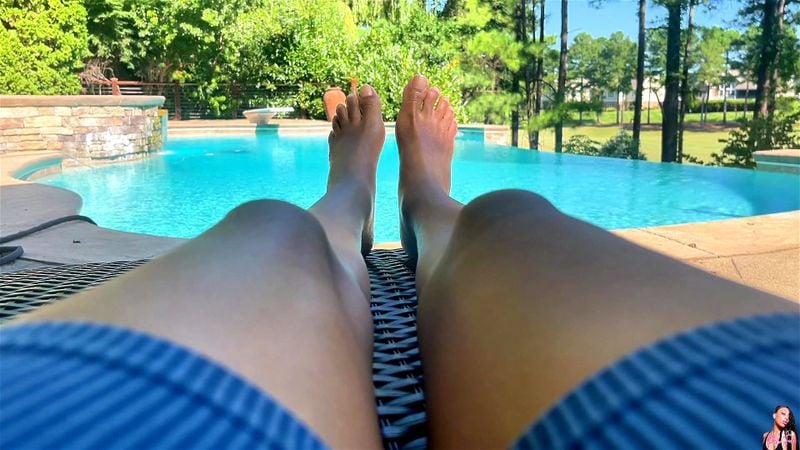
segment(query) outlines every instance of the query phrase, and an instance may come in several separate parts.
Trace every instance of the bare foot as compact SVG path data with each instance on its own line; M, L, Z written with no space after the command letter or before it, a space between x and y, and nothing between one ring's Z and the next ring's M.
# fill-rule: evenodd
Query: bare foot
M404 248L411 258L410 264L415 264L418 256L417 241L414 231L413 216L421 203L449 197L451 178L451 169L457 125L454 116L454 112L446 97L441 97L438 89L429 86L426 78L418 74L406 86L403 95L403 99L396 125L396 135L400 156L400 169L399 194L401 217L401 239Z
M384 143L385 131L381 110L380 98L371 86L365 84L357 95L353 94L348 95L345 105L338 105L332 124L332 130L329 136L330 166L327 188L329 192L337 188L344 187L351 189L355 188L357 196L363 198L362 205L365 218L362 234L361 252L364 256L371 250L373 242L374 207L376 183L376 172L379 155Z

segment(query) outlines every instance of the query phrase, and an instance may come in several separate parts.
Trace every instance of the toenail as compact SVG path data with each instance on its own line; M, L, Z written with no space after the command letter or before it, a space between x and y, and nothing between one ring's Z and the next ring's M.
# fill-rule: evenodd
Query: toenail
M359 95L364 97L369 96L376 95L375 91L372 87L368 85L365 85L361 87L359 91Z
M420 74L418 74L413 78L412 82L412 86L416 87L417 88L424 88L426 84L426 79L424 75Z

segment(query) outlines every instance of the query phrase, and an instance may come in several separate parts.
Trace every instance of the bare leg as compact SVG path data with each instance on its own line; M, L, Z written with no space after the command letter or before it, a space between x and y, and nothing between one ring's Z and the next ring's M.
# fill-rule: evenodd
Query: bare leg
M424 93L413 85L407 90L397 127L401 159L401 211L414 236L404 236L404 242L416 241L419 260L417 267L420 292L419 329L427 395L432 448L499 448L509 446L538 416L581 381L626 354L658 339L702 324L748 314L797 310L797 305L773 296L724 280L632 244L591 225L562 214L541 197L526 191L502 191L482 196L464 207L448 199L449 187L441 173L450 171L451 142L445 142L453 122L427 113L430 90L419 113L415 104ZM435 167L422 167L418 164L440 164ZM450 204L445 210L434 205Z
M365 291L366 267L359 254L363 233L372 210L375 165L384 140L379 98L368 88L359 99L349 99L348 119L340 117L331 136L331 175L327 194L308 212L284 202L263 200L249 203L235 209L219 224L191 242L121 278L26 316L22 320L85 320L122 325L168 339L198 351L234 370L279 400L319 434L332 447L373 448L381 446L371 382L371 318ZM334 247L328 239L338 239Z
M415 76L405 88L402 109L397 120L397 139L400 152L400 173L399 196L401 215L401 239L404 248L417 268L417 288L419 294L429 275L437 264L449 241L457 217L463 205L449 197L451 177L450 165L453 156L454 140L457 130L453 110L447 98L442 98L434 109L440 92L434 88L428 89L428 82L423 76ZM437 151L426 151L422 146L429 146ZM425 251L419 252L422 247Z

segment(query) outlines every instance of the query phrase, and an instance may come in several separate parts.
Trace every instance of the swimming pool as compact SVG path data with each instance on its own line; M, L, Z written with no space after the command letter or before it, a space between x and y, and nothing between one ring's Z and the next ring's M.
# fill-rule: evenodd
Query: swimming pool
M171 138L160 155L142 161L83 170L71 170L36 181L72 190L83 197L82 214L92 217L101 226L125 231L185 238L194 237L221 219L229 210L245 201L261 198L278 198L307 208L324 193L327 174L327 138L323 136L286 137L271 133L259 133L254 135ZM715 220L800 209L800 176L745 170L634 161L529 151L489 144L472 137L457 140L453 171L452 196L464 203L487 191L504 188L522 188L542 194L563 211L607 229L618 229ZM379 164L376 215L376 242L399 241L397 201L398 158L394 136L388 136Z

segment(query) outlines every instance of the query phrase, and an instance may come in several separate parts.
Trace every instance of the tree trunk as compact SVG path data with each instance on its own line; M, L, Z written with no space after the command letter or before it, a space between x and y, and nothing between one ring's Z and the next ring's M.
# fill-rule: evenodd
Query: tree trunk
M754 111L754 118L761 117L767 117L769 114L769 103L768 98L771 87L773 61L775 61L777 55L776 34L775 13L778 3L776 0L764 0L760 41L759 45L761 49L757 66L757 81Z
M526 118L525 127L528 144L529 149L533 149L530 130L528 125L533 113L533 103L532 80L533 76L532 69L532 58L526 54L524 58L524 66L525 106ZM526 47L529 41L528 34L528 28L527 21L530 20L534 25L531 29L535 32L535 0L530 0L531 8L531 15L529 20L526 13L529 0L522 0L523 16L523 31Z
M725 57L725 79L723 83L723 118L722 122L724 126L727 122L727 100L728 96L727 94L729 79L729 52L726 48Z
M783 38L784 20L785 4L785 0L778 0L775 14L777 23L777 27L775 39L773 39L773 45L775 48L770 77L770 88L768 93L769 99L769 103L774 110L775 101L777 94L778 86L779 82L778 77L779 74L778 67L781 56L781 47L780 43Z
M703 117L702 122L705 127L707 120L708 108L708 104L710 96L710 83L707 83L704 97L703 113Z
M690 93L689 82L689 68L690 64L689 57L691 49L691 44L693 36L693 23L694 5L696 0L689 0L687 35L683 59L683 69L681 81L680 108L680 113L678 129L678 139L677 162L682 162L683 155L684 129L685 116L688 110L688 102Z
M674 0L667 4L668 16L667 47L666 65L665 96L663 106L661 162L675 162L677 158L677 137L679 113L678 108L678 97L680 86L680 45L681 23L681 1Z
M560 58L556 101L556 106L559 117L555 130L555 152L559 153L562 151L563 131L563 111L565 100L565 88L567 72L568 48L567 49L568 37L568 0L561 0L561 33Z
M520 89L520 83L522 80L522 72L525 68L521 67L512 75L512 81L511 92L516 100L511 115L511 146L518 147L519 143L519 121L520 103L519 99ZM517 41L525 47L523 30L524 14L525 9L524 0L520 0L515 12L515 35Z
M621 123L621 106L620 93L618 90L616 93L616 103L615 101L616 110L615 121L616 125L620 125Z
M631 150L631 155L634 159L638 156L641 127L642 104L644 77L645 50L646 44L646 0L639 0L639 8L638 19L639 23L638 36L637 61L636 84L633 125L633 144ZM648 106L648 124L649 122L649 104Z
M536 68L536 94L535 113L538 118L542 108L543 62L543 53L540 53L537 59ZM540 44L544 42L544 38L545 0L540 0L539 25L539 42ZM538 150L540 146L539 138L540 134L538 129L533 132L533 143L532 147Z
M745 116L748 111L749 90L749 80L745 80L745 95L743 107L743 112Z

